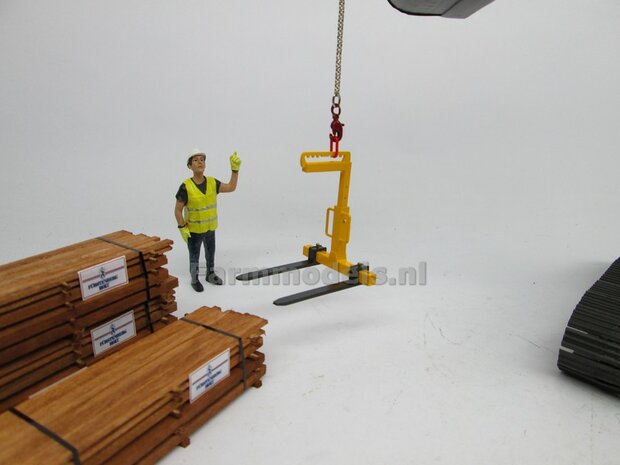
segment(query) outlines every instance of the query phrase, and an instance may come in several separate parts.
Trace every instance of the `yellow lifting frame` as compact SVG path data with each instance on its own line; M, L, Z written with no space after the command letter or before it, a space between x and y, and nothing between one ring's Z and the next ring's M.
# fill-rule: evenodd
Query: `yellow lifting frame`
M315 261L349 277L352 268L358 264L347 261L346 248L350 238L351 218L349 211L348 200L351 169L352 165L350 152L340 150L334 158L334 152L302 152L300 160L302 170L307 173L320 172L340 172L337 204L333 207L326 208L325 233L331 240L330 251L317 251ZM370 286L376 284L376 275L370 271L363 269L358 272L358 281L362 284ZM303 254L308 257L313 244L308 244L303 247ZM329 231L330 213L333 212L332 229L331 234Z

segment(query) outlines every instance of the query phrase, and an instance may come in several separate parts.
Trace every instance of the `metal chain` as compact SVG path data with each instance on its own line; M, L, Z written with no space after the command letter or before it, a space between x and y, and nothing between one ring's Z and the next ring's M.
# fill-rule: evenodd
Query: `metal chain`
M339 0L338 30L337 37L336 62L335 79L335 84L334 93L333 104L339 106L340 100L340 92L341 70L343 39L344 16L345 8L345 0Z
M339 0L338 31L337 39L336 60L335 82L334 93L332 100L331 109L332 117L330 140L330 152L334 152L334 157L337 157L339 152L339 143L343 135L343 123L338 119L341 113L341 109L340 105L341 101L340 92L341 70L343 39L344 14L345 6L345 0Z

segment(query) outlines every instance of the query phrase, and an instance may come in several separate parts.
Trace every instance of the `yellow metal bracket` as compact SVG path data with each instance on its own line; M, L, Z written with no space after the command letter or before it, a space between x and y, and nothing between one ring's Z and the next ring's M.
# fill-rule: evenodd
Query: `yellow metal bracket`
M331 239L331 245L329 250L316 252L315 260L319 263L347 276L351 276L352 272L359 264L347 261L346 248L350 238L351 220L348 203L349 187L352 163L350 152L339 151L334 158L334 152L302 152L300 162L303 171L308 173L319 172L340 172L337 205L327 208L326 214L325 235ZM360 283L366 285L374 285L376 281L376 275L367 269L360 269L357 274L357 278ZM303 246L303 254L308 257L313 244ZM333 215L331 234L329 226L330 211Z
M351 288L364 284L370 286L376 284L376 275L370 271L368 265L363 263L352 263L347 260L346 249L350 237L351 219L348 204L349 185L351 169L350 152L304 152L301 156L301 167L304 172L330 172L339 171L340 175L337 205L327 208L325 220L325 233L331 240L330 250L320 244L304 246L303 253L308 259L300 261L248 272L238 275L236 279L242 281L249 281L267 277L272 275L294 271L321 264L347 276L346 280L307 290L274 300L274 305L288 305L310 299Z

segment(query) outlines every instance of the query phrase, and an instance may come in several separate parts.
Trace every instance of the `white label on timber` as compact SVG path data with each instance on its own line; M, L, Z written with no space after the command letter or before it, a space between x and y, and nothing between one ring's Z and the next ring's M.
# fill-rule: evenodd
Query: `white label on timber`
M194 402L199 397L213 387L218 383L229 376L230 372L230 349L227 349L226 351L214 358L206 364L189 375L190 399L190 403Z
M90 298L119 286L126 284L128 281L128 276L125 255L117 258L97 265L78 272L81 291L83 300Z
M135 320L133 311L130 311L98 327L91 330L91 340L95 357L127 340L136 336Z

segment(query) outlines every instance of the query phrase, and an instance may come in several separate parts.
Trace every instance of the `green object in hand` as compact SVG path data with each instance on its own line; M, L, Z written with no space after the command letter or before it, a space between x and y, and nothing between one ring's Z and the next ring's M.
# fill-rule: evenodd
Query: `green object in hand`
M238 156L236 152L234 152L230 157L230 162L231 170L234 171L239 171L241 164L241 160Z
M188 239L191 235L191 234L187 225L183 226L185 227L179 228L179 232L180 232L183 239L187 244L188 240Z

